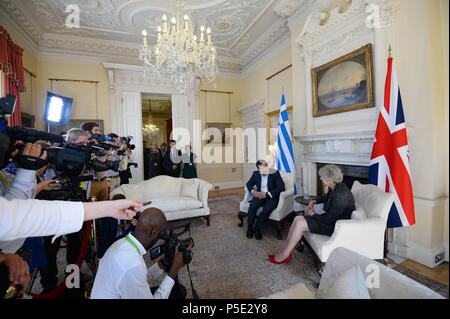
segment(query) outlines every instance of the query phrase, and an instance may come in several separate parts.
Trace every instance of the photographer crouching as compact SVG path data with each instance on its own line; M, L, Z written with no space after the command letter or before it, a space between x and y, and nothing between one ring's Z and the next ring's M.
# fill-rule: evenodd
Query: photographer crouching
M180 269L191 261L186 259L186 254L192 248L192 244L178 243L173 252L164 252L171 255L171 264L167 265L164 258L147 270L146 264L143 257L150 248L159 240L167 225L167 221L163 212L156 208L149 208L141 214L136 225L136 229L125 237L115 242L106 252L100 262L91 294L91 299L185 299L186 291L184 287L178 284L177 276ZM166 270L167 274L159 287L154 293L147 282L147 272L154 279L160 278Z

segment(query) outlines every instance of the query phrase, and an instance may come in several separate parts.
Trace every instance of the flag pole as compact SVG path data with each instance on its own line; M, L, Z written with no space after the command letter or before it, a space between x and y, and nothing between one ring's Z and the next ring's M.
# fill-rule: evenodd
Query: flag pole
M391 268L395 267L397 265L392 259L387 257L388 251L388 229L387 227L385 231L384 244L384 256L383 260L385 264L385 265ZM390 44L389 46L388 52L389 54L388 56L390 60L392 57L392 49Z

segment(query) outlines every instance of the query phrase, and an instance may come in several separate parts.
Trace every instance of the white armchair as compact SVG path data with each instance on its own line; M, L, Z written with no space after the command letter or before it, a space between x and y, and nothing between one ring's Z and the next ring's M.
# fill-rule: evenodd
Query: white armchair
M294 211L294 189L295 173L289 173L283 172L279 171L285 185L285 191L281 192L279 202L277 208L273 211L269 217L269 219L275 222L277 226L277 238L281 240L282 239L281 230L281 223L283 219ZM243 219L247 216L250 203L253 197L248 190L246 186L244 186L245 194L244 198L240 204L240 212L238 213L238 217L240 220L239 227L243 227ZM257 212L257 216L262 211L262 207Z
M339 247L343 247L356 252L371 259L383 259L384 255L384 240L387 221L390 209L394 200L394 195L385 192L379 188L373 185L363 185L355 181L351 190L355 198L356 208L350 220L340 220L336 222L335 229L331 237L308 232L304 233L301 243L306 245L313 254L317 267L321 270L333 250Z

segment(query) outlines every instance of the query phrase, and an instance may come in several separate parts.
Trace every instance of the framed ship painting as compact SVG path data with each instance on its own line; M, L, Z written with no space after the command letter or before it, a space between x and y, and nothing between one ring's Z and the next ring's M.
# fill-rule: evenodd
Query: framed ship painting
M313 116L316 117L374 107L373 81L372 56L372 45L368 44L355 51L319 67L312 69L313 91Z

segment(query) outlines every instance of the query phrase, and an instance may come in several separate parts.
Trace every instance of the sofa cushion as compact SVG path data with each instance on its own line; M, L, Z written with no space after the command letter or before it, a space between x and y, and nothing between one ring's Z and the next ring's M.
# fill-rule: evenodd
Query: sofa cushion
M195 209L202 208L203 204L201 201L188 197L173 197L169 198L162 197L164 198L157 198L151 199L152 203L149 205L144 207L141 211L145 210L147 208L154 207L159 209L165 213L177 212L179 211Z
M181 179L182 181L181 191L180 196L183 197L187 197L195 199L198 199L198 194L199 182L193 179Z
M305 232L303 235L307 241L311 246L311 247L317 255L321 261L322 259L323 261L322 250L322 245L329 240L330 240L330 236L323 235L319 234L315 234L310 232Z
M143 181L137 184L129 184L123 185L114 191L111 195L122 192L128 199L142 200L146 201L155 198L166 198L179 197L180 195L182 183L181 178L176 178L168 176L162 175L153 178L149 180Z
M386 193L381 189L374 185L364 185L355 180L351 191L354 197L356 203L360 205L364 208L366 212L367 218L378 218L387 219L389 213L390 207L392 203L388 200L390 195Z
M300 283L284 291L278 293L263 297L259 298L260 299L314 299L314 296L308 288L302 283Z
M357 209L352 212L351 219L357 220L366 219L367 217L367 215L365 209L360 205L356 203L355 206L356 208Z
M371 299L369 293L364 276L359 265L355 265L350 267L339 276L333 283L325 296L325 299Z

